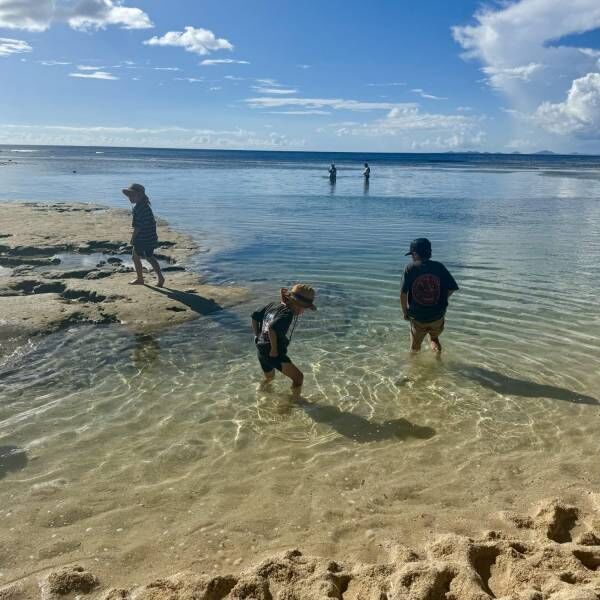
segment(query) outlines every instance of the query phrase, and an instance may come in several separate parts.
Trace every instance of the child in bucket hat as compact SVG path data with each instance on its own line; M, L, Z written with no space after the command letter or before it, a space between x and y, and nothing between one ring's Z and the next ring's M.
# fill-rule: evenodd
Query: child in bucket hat
M258 358L260 364L267 382L273 381L276 369L292 380L292 388L293 392L299 392L302 386L304 377L302 372L293 364L287 353L288 347L294 332L299 317L306 309L317 310L314 304L315 292L311 286L304 284L295 284L291 289L285 288L280 289L280 302L268 304L262 308L252 313L252 325ZM291 326L291 334L286 336Z
M154 256L154 251L158 244L155 218L151 208L149 199L143 185L135 183L121 191L134 206L132 223L133 231L131 241L133 248L132 256L137 278L129 283L136 285L144 284L143 270L141 259L146 259L151 265L157 276L157 287L164 287L164 278L158 261Z

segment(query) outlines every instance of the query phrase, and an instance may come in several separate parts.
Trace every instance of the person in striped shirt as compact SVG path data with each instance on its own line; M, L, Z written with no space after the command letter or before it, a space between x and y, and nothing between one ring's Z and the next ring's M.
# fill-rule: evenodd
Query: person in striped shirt
M156 223L145 188L140 184L135 183L122 190L124 194L134 206L132 213L133 217L132 222L133 231L131 241L133 248L132 257L137 275L136 279L130 282L133 285L144 285L143 270L141 261L142 257L149 262L158 277L157 287L163 287L165 281L158 262L153 253L158 244L158 239L156 229Z

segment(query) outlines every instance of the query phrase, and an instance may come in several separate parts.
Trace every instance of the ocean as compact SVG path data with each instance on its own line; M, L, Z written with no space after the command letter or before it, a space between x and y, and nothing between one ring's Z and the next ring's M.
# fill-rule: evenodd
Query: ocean
M545 496L561 495L574 500L600 484L596 439L600 424L600 307L598 303L600 246L600 157L543 155L451 154L370 154L0 146L0 201L87 202L127 208L121 189L133 182L145 184L156 215L193 237L202 249L188 265L213 283L243 285L251 291L248 303L155 335L133 335L118 326L77 327L29 342L0 360L0 444L25 448L29 463L16 472L0 472L0 577L10 581L47 565L92 561L103 580L123 585L189 568L226 571L277 550L295 547L325 556L381 560L389 539L418 545L425 534L449 531L472 534L496 525L498 511L524 509ZM408 331L399 307L399 285L411 239L429 237L435 258L445 263L462 289L450 300L442 357L408 355ZM271 391L262 389L250 328L250 312L278 297L279 288L300 281L315 286L319 311L301 316L289 354L306 375L301 401L291 401L287 382L279 376ZM365 159L372 168L368 187L360 176ZM332 187L326 171L333 160L339 172Z

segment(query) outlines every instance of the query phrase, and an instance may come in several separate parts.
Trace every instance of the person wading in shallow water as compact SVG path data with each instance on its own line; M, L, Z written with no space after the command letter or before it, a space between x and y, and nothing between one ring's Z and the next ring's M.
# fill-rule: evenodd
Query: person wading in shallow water
M370 177L370 167L366 161L364 164L363 176L366 184L369 181Z
M428 334L431 340L431 347L434 352L441 352L442 348L439 338L444 329L445 323L445 315L448 305L448 298L459 289L457 284L453 277L442 263L430 260L432 253L430 240L424 238L417 238L410 244L410 251L405 255L412 256L413 262L406 266L402 279L401 294L400 298L404 319L410 322L411 352L419 352L424 338Z
M133 230L131 241L133 248L132 256L137 276L130 284L135 285L144 285L143 270L141 259L146 259L150 264L158 277L157 287L163 287L165 281L158 262L153 253L158 244L158 239L156 229L156 222L151 208L149 199L145 192L145 188L140 184L135 183L122 190L124 194L134 206L132 212L133 216L132 223Z
M294 332L299 316L303 314L306 309L317 310L314 304L315 292L311 286L303 284L296 284L289 290L283 287L280 292L281 296L280 303L271 303L252 313L252 326L259 362L264 374L266 382L273 381L276 369L292 380L292 390L298 394L302 386L304 377L302 372L293 364L287 353L288 347ZM292 330L288 339L287 333L291 326Z
M329 173L329 179L331 184L332 184L336 183L337 173L337 169L334 163L332 162L330 166L328 171Z

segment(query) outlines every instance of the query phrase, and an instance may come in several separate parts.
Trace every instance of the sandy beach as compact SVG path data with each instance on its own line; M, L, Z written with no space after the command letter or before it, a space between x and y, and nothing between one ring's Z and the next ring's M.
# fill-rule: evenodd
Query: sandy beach
M506 525L506 530L489 530L476 539L451 533L427 540L416 550L404 545L401 540L385 540L387 561L376 564L365 564L349 558L319 558L305 555L298 549L291 549L269 557L241 571L234 568L225 573L188 571L142 583L129 588L111 587L95 575L94 561L90 559L57 569L43 569L0 588L0 597L6 600L17 600L40 597L49 600L74 596L113 600L122 599L157 600L283 599L316 600L327 598L343 600L596 600L600 595L600 539L597 534L600 523L600 498L590 494L585 511L557 500L543 501L528 514L503 513L499 516Z

